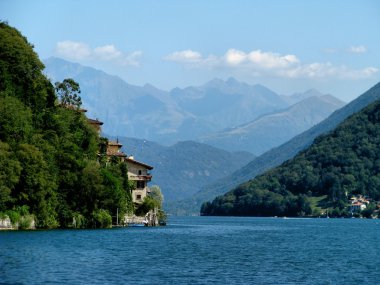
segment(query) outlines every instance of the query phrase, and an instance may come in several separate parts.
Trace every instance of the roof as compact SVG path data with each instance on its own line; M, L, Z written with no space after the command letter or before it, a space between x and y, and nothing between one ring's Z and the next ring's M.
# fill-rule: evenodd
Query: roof
M153 167L144 163L138 161L134 159L128 158L128 156L125 160L126 162L130 162L130 163L139 165L144 167L148 169L148 170L152 170L153 168Z
M107 155L110 156L111 156L126 157L127 155L125 153L121 152L107 152Z
M94 120L94 119L87 118L87 121L91 124L103 125L103 122L102 122L97 119Z
M71 105L65 105L66 108L69 109L75 110L83 113L87 112L87 110L82 108L77 107L79 106Z

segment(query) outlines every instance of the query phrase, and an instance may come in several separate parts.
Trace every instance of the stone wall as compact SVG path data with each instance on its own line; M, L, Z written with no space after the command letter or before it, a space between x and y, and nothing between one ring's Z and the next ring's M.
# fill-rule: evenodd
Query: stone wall
M156 209L154 210L150 210L144 217L133 215L126 215L123 222L125 226L131 225L135 225L154 226L159 226L157 211Z
M7 217L3 219L0 219L0 229L3 230L7 230L14 229L12 225L11 221L9 217Z

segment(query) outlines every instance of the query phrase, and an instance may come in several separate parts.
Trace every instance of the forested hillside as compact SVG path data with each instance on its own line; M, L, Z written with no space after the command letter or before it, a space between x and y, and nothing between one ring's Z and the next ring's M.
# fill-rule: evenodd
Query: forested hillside
M301 216L313 214L310 202L314 197L326 196L325 204L332 208L337 215L344 215L349 195L365 194L376 201L380 199L380 99L347 119L329 134L318 137L308 149L300 153L292 159L254 179L241 185L224 195L202 205L201 213L205 215L224 215L271 216L275 215L288 216Z
M25 37L15 29L1 21L0 26L0 193L0 212L2 216L7 215L16 223L22 216L33 215L37 227L43 228L66 227L90 227L101 226L105 220L109 221L118 207L120 215L126 213L131 206L126 169L120 164L116 163L107 167L98 162L99 139L95 130L88 124L85 116L76 108L70 108L57 98L54 87L42 72L44 66Z

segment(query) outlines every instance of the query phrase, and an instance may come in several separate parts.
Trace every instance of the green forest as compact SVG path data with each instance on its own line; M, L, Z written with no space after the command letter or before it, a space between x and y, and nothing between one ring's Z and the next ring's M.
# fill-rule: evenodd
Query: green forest
M252 180L241 185L227 193L203 204L201 210L202 215L268 216L320 216L323 210L329 210L332 216L349 216L348 207L349 198L353 195L365 195L374 201L367 208L365 215L370 216L376 208L376 201L380 200L380 99L359 112L349 117L333 131L325 135L319 136L310 147L284 163L280 166L270 170Z
M37 228L100 227L108 227L116 217L116 212L121 218L124 214L134 212L134 207L129 190L134 186L128 180L126 165L116 160L106 164L99 153L104 139L99 138L96 130L87 123L87 119L83 113L78 111L81 104L79 84L70 79L53 86L43 73L44 66L34 51L33 47L21 33L6 23L0 22L0 183L0 218L7 216L15 223L19 223L21 228L30 219L35 220Z

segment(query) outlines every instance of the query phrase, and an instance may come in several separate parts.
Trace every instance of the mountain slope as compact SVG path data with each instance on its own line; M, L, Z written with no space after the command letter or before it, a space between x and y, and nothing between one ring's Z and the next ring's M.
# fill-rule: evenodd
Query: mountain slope
M380 100L377 100L361 111L349 117L335 129L326 135L319 136L311 146L280 166L268 171L252 180L241 185L222 196L218 197L211 203L205 203L202 207L202 213L208 215L277 215L296 216L311 215L311 209L308 199L313 196L327 196L325 203L334 208L333 213L337 215L346 215L347 198L351 195L367 195L376 201L380 198Z
M178 141L189 140L228 128L234 127L253 120L263 115L287 108L291 104L303 96L285 96L279 95L265 87L260 85L249 85L232 78L225 80L216 79L198 87L176 88L168 92L160 90L149 84L142 87L131 85L116 76L109 75L99 70L55 58L51 58L45 61L46 73L54 81L61 81L66 78L72 78L80 84L82 91L81 95L89 116L107 122L104 126L104 132L111 135L145 138L167 145L173 144Z
M201 187L225 176L230 174L244 165L254 158L252 154L245 152L240 152L232 153L203 144L190 141L180 142L168 147L160 145L150 141L132 138L118 137L119 141L123 144L123 149L128 155L132 155L137 159L153 166L153 179L150 185L156 184L160 186L165 198L165 203L190 197Z
M171 96L182 109L195 115L200 119L207 121L214 130L219 130L228 127L236 126L250 121L264 114L288 107L289 105L283 97L263 86L259 85L252 86L242 82L240 82L233 78L230 78L226 81L215 79L199 87L190 87L183 89L176 88L170 92Z
M331 95L324 95L320 94L319 96L313 95L299 102L284 110L263 116L249 123L225 131L214 133L200 139L200 141L217 147L229 150L242 150L249 151L257 155L259 155L272 148L280 145L300 133L306 130L320 122L327 117L334 111L345 104Z
M316 137L333 129L349 116L365 107L376 100L380 99L380 82L359 97L335 112L326 119L317 125L297 136L280 146L271 150L256 158L245 166L230 175L204 187L191 198L168 206L171 211L175 213L179 211L184 214L197 213L202 203L212 199L232 189L238 185L252 179L256 176L273 167L277 166L296 155L300 151L308 147Z

